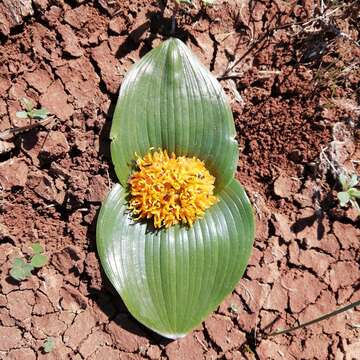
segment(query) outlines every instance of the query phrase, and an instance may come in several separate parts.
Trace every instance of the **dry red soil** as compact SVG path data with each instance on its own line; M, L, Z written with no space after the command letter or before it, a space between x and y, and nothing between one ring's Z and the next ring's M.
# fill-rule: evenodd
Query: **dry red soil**
M109 129L119 87L130 66L170 34L171 5L164 10L156 0L46 0L0 2L0 131L29 124L27 120L16 118L15 113L21 109L19 99L26 97L50 110L55 119L48 124L19 134L0 143L0 263L1 267L0 318L0 358L25 360L42 359L298 359L360 359L360 309L356 308L331 319L291 334L268 338L260 337L266 332L303 322L360 299L359 262L360 226L353 209L340 209L336 196L338 185L328 159L336 169L346 168L359 174L359 99L357 94L359 78L359 2L323 1L331 9L321 18L320 1L246 0L210 8L183 10L178 14L176 36L184 40L225 87L234 113L240 150L237 178L245 185L256 210L257 230L253 253L246 274L233 292L206 321L184 339L169 342L152 333L133 320L101 271L95 248L96 217L102 200L116 180L109 154ZM50 259L48 264L20 284L10 279L9 270L14 258L30 255L30 244L41 242ZM48 336L55 340L55 349L46 355L41 348Z

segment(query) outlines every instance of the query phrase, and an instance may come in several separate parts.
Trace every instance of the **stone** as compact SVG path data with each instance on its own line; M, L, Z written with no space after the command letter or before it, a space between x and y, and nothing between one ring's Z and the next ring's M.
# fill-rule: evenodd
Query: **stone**
M90 285L92 289L101 290L102 286L102 277L101 275L99 262L97 257L95 253L90 251L87 255L85 262L85 270L90 279Z
M74 28L78 30L80 30L83 26L88 20L88 17L84 6L80 6L73 9L70 9L65 12L64 17L65 22L72 26Z
M112 347L106 346L104 346L94 353L89 357L88 356L88 360L94 360L117 359L124 359L124 357L121 357L121 354L119 350L111 348Z
M4 326L8 327L15 326L15 319L10 316L9 311L7 308L0 308L0 323Z
M256 352L260 359L281 359L283 358L289 360L297 360L300 358L296 358L292 356L288 353L288 350L286 345L279 344L274 341L270 339L266 339L261 341L256 350L258 350Z
M254 280L257 280L264 283L268 283L271 284L278 279L281 274L280 274L278 266L276 262L274 262L274 263L262 265L258 264L257 266L251 266L247 268L247 273L248 277Z
M274 192L278 197L289 199L298 192L301 186L301 182L299 179L283 174L282 174L275 180L274 185Z
M48 6L48 0L32 0L35 7L36 8L40 8L38 9L45 10Z
M276 310L280 312L287 308L288 300L287 290L282 286L280 281L276 281L278 282L275 282L267 298L267 301L265 302L264 307L266 309L272 310Z
M287 246L284 244L280 245L280 241L278 237L274 236L271 237L267 239L268 245L264 252L263 260L265 264L269 264L275 262L280 261L286 256L287 250Z
M60 320L59 321L58 314L54 313L50 313L52 314L47 314L39 316L33 316L32 320L33 324L33 326L38 332L43 334L45 339L46 336L50 336L55 337L59 336L65 331L67 327L65 323Z
M84 255L79 248L71 245L69 245L53 255L51 261L54 266L62 273L66 275L75 270L76 269L80 274L83 270Z
M24 187L26 183L28 174L28 167L25 161L20 159L14 158L1 163L0 166L0 186L2 190L10 190L14 187Z
M93 66L90 61L90 60L85 57L82 57L68 60L65 64L56 69L56 73L61 79L67 91L70 95L69 97L74 107L83 111L83 108L90 104L95 105L97 108L100 101L101 102L103 98L99 89L100 78L94 70Z
M54 308L58 310L60 298L60 290L62 286L63 282L63 276L57 273L54 269L50 269L49 267L44 267L42 270L42 276L44 280L40 285L40 290L47 295L48 298Z
M32 290L26 290L22 291L14 291L10 292L7 296L8 304L7 306L9 310L11 316L17 320L22 321L27 320L31 318L32 308L35 302L34 296ZM21 304L21 306L18 305Z
M95 352L98 348L103 346L106 345L111 345L112 341L111 340L110 335L109 335L101 330L97 330L89 335L87 339L83 341L84 342L80 345L79 350L80 354L86 359L87 358Z
M149 343L148 339L144 336L139 336L143 334L143 332L139 326L126 314L120 314L106 326L106 330L110 335L112 339L115 346L119 349L123 351L130 352L134 352L138 351L142 347L147 347Z
M299 263L303 265L308 268L312 269L317 275L317 276L322 277L328 268L329 268L330 264L334 262L335 260L334 258L330 256L315 250L311 249L312 250L306 250L300 251L298 259L299 259Z
M11 83L10 80L5 77L1 75L0 76L0 93L2 94L6 94L7 90L11 87Z
M236 328L230 319L227 317L219 315L213 315L205 322L205 326L212 341L213 341L225 352L232 349L241 347L242 344L246 342L246 335Z
M87 196L87 200L90 202L102 202L106 197L109 190L104 178L100 175L96 175L90 178L89 188Z
M107 87L108 91L114 94L117 93L120 85L121 78L120 74L118 70L120 64L116 58L111 54L111 50L106 42L104 42L97 47L93 49L91 55L93 59L97 64L100 69L102 79Z
M150 345L148 349L147 348L147 353L146 353L148 357L152 360L157 360L161 358L161 351L159 347L155 345Z
M305 183L304 188L301 193L296 194L294 195L294 199L302 208L311 207L314 205L314 195L317 185L311 180L307 180Z
M43 155L45 154L52 157L57 157L62 156L68 153L70 149L68 142L64 134L60 131L50 131L47 135L41 149L42 156Z
M343 249L347 249L352 248L357 249L359 248L360 238L360 230L353 225L351 224L346 224L335 221L333 224L333 230L334 234L337 238Z
M63 198L58 192L55 186L53 179L48 175L45 172L39 171L29 173L27 184L30 189L31 189L39 196L45 200L49 202L56 202L60 203Z
M311 304L305 308L305 310L299 314L299 322L302 323L306 322L312 319L315 319L324 314L329 313L333 311L337 308L337 302L334 295L330 291L324 290L320 295L314 304ZM311 331L316 334L320 334L324 333L329 334L335 334L339 332L343 332L346 326L346 322L344 320L346 314L345 313L339 314L324 321L311 325Z
M22 24L24 20L23 20L25 16L33 15L34 11L32 5L32 0L12 0L10 1L2 1L0 4L0 33L6 36L10 35L10 30L14 27Z
M36 315L45 315L45 314L54 312L54 309L51 303L46 295L39 291L35 293L35 304L33 310L33 314Z
M109 29L113 32L119 35L128 30L127 29L126 23L124 18L119 16L110 20L109 25Z
M56 29L57 29L63 40L63 44L64 52L65 52L74 57L80 57L83 55L83 51L78 42L78 40L75 34L72 30L70 26L66 25L59 24Z
M13 349L9 352L8 356L8 360L36 360L36 356L35 351L30 348L22 348L20 349Z
M7 351L13 348L15 348L21 346L22 335L20 330L16 327L12 327L0 326L0 350L3 351Z
M330 274L330 287L334 290L332 291L337 291L340 287L344 287L355 284L360 279L360 273L359 266L354 262L341 261L331 265L329 276Z
M262 307L270 291L270 285L261 283L255 280L250 281L246 279L242 279L236 288L236 292L243 298L247 305L253 313L258 312Z
M286 217L286 216L279 213L274 213L272 216L271 221L275 229L275 235L276 235L282 238L285 242L289 242L295 238L295 234L291 231L290 224L290 219Z
M289 302L290 309L294 313L298 313L302 311L308 305L315 302L315 301L320 294L327 286L323 283L320 280L310 273L305 271L300 271L296 269L290 269L281 279L281 283L284 288L288 290Z
M31 72L26 72L24 76L25 79L28 84L42 94L46 92L53 80L51 75L44 69L39 68Z
M200 343L195 339L196 334L192 333L185 336L185 337L172 342L166 346L165 351L168 358L174 360L181 360L185 359L190 360L197 360L203 358L203 350Z
M75 320L72 324L65 332L63 337L65 344L75 350L80 344L88 335L95 326L96 322L94 315L90 309L87 309L76 316Z
M332 234L328 234L325 236L320 240L316 239L313 237L305 238L304 242L308 248L320 249L327 254L332 256L335 260L339 258L340 247L339 242L336 237Z
M49 110L51 114L54 114L62 120L66 120L70 118L74 111L74 109L72 105L68 103L67 95L64 90L64 88L60 80L56 80L51 84L47 90L46 94L43 94L40 98L40 104Z
M69 311L75 313L77 313L86 308L88 304L87 298L80 293L76 288L70 285L64 285L60 292L61 296L61 306L64 310Z

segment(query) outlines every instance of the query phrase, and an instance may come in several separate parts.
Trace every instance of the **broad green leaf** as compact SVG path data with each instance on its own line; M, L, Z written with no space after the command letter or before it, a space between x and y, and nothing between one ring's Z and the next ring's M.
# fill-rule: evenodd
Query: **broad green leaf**
M350 199L350 197L347 191L342 191L344 192L338 192L337 195L341 207L346 206L347 202L348 203Z
M34 266L36 268L40 268L44 266L48 261L48 257L44 255L40 254L36 254L32 257L31 262L32 266Z
M220 202L208 209L203 219L197 220L191 228L178 225L166 229L154 230L150 223L134 221L127 208L127 193L121 185L115 185L101 208L97 225L97 247L102 265L108 277L122 298L128 309L137 320L156 332L168 338L177 338L183 336L197 326L232 291L244 272L251 252L254 236L254 220L251 206L244 190L236 180L232 180L230 184L219 193Z
M26 262L22 259L17 257L14 261L12 268L10 271L10 274L12 278L18 281L24 280L28 277L31 276L31 271L35 268L30 264Z
M235 140L235 130L232 113L220 84L181 41L173 38L166 41L159 47L151 51L140 60L129 72L122 85L114 115L111 133L111 152L116 174L124 187L132 170L136 155L142 156L149 152L150 148L163 149L173 152L178 156L195 156L204 161L208 169L216 178L216 188L218 192L231 181L235 171L238 158L238 146Z
M34 254L41 254L43 251L43 249L41 245L39 244L41 243L35 243L31 246Z

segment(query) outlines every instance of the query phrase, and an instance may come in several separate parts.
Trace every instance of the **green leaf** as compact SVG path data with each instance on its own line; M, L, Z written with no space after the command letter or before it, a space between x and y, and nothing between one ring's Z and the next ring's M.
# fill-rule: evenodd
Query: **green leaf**
M348 191L348 193L351 198L355 198L360 199L360 190L359 190L355 188L350 188Z
M151 51L140 60L128 73L122 85L114 115L111 133L111 152L116 174L124 187L134 165L135 154L142 156L149 152L149 148L166 149L169 153L173 152L178 156L195 156L204 161L208 169L216 178L216 190L219 191L232 180L238 159L238 146L235 140L235 130L232 114L223 90L219 83L180 40L172 38L166 41L159 47Z
M27 111L25 112L30 112L33 108L33 104L31 100L24 97L20 100L22 107Z
M39 244L41 243L34 243L32 246L33 253L36 254L41 254L43 251L43 249L41 245Z
M55 344L53 338L49 337L48 337L46 341L44 342L43 347L44 352L47 353L51 352L54 348Z
M350 198L350 197L347 191L342 191L344 192L338 192L337 195L338 199L340 203L341 208L342 207L347 206L345 205L349 202Z
M28 277L31 276L31 272L34 268L32 265L26 262L22 259L17 257L14 261L12 268L10 272L11 277L18 281L24 280Z
M358 183L358 178L356 174L353 174L350 179L349 182L348 186L350 187L348 188L352 188L355 187Z
M48 261L48 257L44 255L40 254L36 254L32 257L31 262L32 266L34 266L36 268L40 268L44 266Z
M39 109L36 109L31 111L29 114L30 117L36 119L44 119L49 116L49 111L47 109L43 108Z
M343 190L346 191L347 191L349 187L348 184L349 179L348 178L346 174L345 173L341 173L339 176L339 181L341 185Z
M28 117L28 113L25 111L19 111L17 112L16 113L16 117L23 119Z
M192 228L178 225L166 229L154 230L150 223L134 221L128 210L127 193L121 185L115 185L101 208L97 225L97 247L102 265L108 277L122 298L128 309L136 319L151 329L168 338L177 338L183 336L205 319L234 288L245 271L251 251L254 238L254 220L251 206L244 190L235 179L219 193L220 202L207 210L204 218L195 222Z

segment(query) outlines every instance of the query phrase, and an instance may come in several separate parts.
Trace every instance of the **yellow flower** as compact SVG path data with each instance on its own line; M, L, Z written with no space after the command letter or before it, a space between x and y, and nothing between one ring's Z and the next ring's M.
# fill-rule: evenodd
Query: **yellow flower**
M183 156L177 157L173 153L169 156L166 150L158 150L160 151L150 152L142 158L138 157L137 161L138 171L132 174L129 179L130 191L131 197L129 207L138 219L153 219L155 229L164 226L167 228L175 224L180 223L192 225L196 219L201 218L209 207L218 202L218 198L213 195L215 178L209 172L206 168L203 162L196 158L188 158Z

